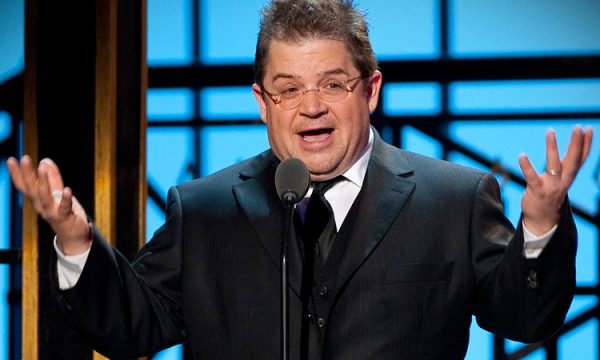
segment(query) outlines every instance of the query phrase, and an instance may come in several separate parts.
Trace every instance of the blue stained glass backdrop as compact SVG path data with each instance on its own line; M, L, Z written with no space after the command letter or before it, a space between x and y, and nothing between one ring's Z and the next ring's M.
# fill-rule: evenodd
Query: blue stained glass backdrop
M201 91L200 98L200 106L199 113L207 120L235 120L239 119L246 120L248 119L255 120L260 118L259 108L252 91L251 84L239 87L228 87L206 88Z
M370 36L373 48L380 60L405 59L431 59L438 58L441 54L440 39L439 0L397 0L393 2L376 0L361 0L358 7L366 14L370 28Z
M383 86L383 108L385 113L390 116L409 115L436 115L440 113L441 109L441 86L437 83L401 83L403 84L388 83Z
M255 47L258 30L259 13L266 2L261 0L227 1L205 0L201 1L200 14L201 23L200 55L201 61L206 64L221 64L252 63L254 59Z
M491 114L514 113L593 111L600 111L600 79L570 79L568 80L539 80L517 81L488 81L458 82L450 84L450 108L453 113L462 115L471 114Z
M234 88L208 88L195 95L192 89L150 89L148 93L148 177L164 199L171 185L192 179L193 169L199 168L202 177L268 148L265 126L252 124L231 126L213 124L196 129L187 126L153 127L151 122L190 121L199 116L211 122L237 120L258 119L259 113L248 84ZM449 16L449 56L454 58L575 55L600 54L600 0L477 0L448 0ZM199 0L199 14L193 14L193 0L148 0L148 61L150 66L189 66L198 61L202 64L250 64L253 60L260 8L266 4L266 0ZM450 114L460 116L600 111L600 79L460 82L449 85ZM441 0L409 0L389 1L363 0L358 2L369 21L373 46L380 60L435 59L442 57L440 31ZM519 175L517 159L521 152L527 153L538 170L542 172L544 164L544 135L549 126L556 130L560 148L563 153L573 126L582 120L522 121L513 120L472 120L451 122L447 130L450 137L461 144L499 162ZM435 83L388 84L383 89L381 106L386 115L404 117L439 114L442 110L442 85ZM22 71L24 47L24 0L6 0L0 2L0 84ZM580 240L576 266L578 285L598 285L598 229L577 217ZM596 140L587 164L580 173L569 194L573 204L590 213L597 213L600 192L594 178L595 167L600 161L600 144ZM591 321L559 340L559 359L590 359L598 357L598 322ZM412 127L403 127L400 140L406 149L439 158L444 154L441 144ZM8 289L8 265L0 265L0 359L8 358L8 304L5 300ZM474 325L467 360L491 358L492 336ZM515 223L519 218L522 188L512 183L502 185L502 194L508 216ZM10 217L7 201L0 202L0 248L9 247L8 232ZM599 300L593 296L577 296L568 315L569 320L596 305ZM148 237L164 220L164 211L149 200L147 226ZM0 110L0 142L12 133L11 118ZM454 162L487 170L462 154L450 152L448 159ZM154 357L162 360L182 358L181 347L175 347ZM10 183L3 163L0 167L0 193L8 194ZM591 124L598 134L600 119L586 119L583 124ZM546 359L542 350L528 356L527 360ZM199 34L194 34L194 15L199 17ZM507 342L507 348L517 350L523 344ZM384 136L391 139L391 130L386 130ZM200 158L199 164L193 163L198 154ZM193 153L198 145L200 154ZM196 109L196 95L200 102Z
M9 290L9 265L4 264L0 264L0 359L8 359L9 355L9 349L8 345L9 337L9 320L8 315L9 309L9 305L7 301ZM10 248L10 240L9 235L10 225L9 201L0 201L0 250ZM8 174L8 170L4 163L0 167L0 194L8 194L10 190L10 180Z
M193 49L192 16L192 0L176 0L172 1L158 0L148 0L147 3L148 14L147 19L147 57L149 66L164 66L189 65L193 63L194 59Z
M449 0L450 7L449 26L450 54L455 57L479 57L573 55L600 54L600 2L596 0L510 0L506 1L484 0Z
M194 117L194 104L193 91L190 89L149 89L147 95L147 112L149 120L177 121L190 120Z
M17 75L23 70L24 64L24 0L2 0L0 3L0 59L0 84L13 76Z
M254 125L252 126L218 126L205 128L202 134L202 142L201 155L204 160L202 164L201 173L204 176L211 174L227 166L240 162L268 149L268 142L266 128L264 125Z

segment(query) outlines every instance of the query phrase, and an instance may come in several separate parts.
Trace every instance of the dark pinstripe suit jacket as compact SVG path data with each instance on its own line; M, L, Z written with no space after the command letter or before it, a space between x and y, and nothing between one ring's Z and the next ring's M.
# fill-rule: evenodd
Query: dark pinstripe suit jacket
M568 204L564 204L561 222L552 240L538 259L529 261L522 256L523 237L520 226L515 230L502 214L497 183L491 175L403 151L384 143L377 134L365 181L357 202L357 221L345 224L347 245L336 270L323 279L330 291L320 299L321 336L310 337L311 359L451 359L465 357L472 314L483 327L503 337L529 342L544 339L559 329L573 296L575 284L576 231ZM197 359L278 359L280 355L280 242L284 215L275 190L273 179L278 160L270 151L208 177L170 189L166 221L132 265L97 236L79 282L73 289L56 292L73 322L100 352L114 358L145 354L181 341L190 341ZM300 294L302 258L294 245L290 249L290 359L299 359L301 311Z

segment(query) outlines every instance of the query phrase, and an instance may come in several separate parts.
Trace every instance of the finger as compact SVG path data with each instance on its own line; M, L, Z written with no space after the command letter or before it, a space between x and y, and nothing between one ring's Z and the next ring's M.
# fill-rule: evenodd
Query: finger
M568 186L572 182L581 166L582 162L581 162L584 149L584 136L582 128L580 126L576 126L572 133L569 145L565 156L562 162L563 166L564 176L564 181L566 181Z
M28 155L24 155L21 160L21 169L23 177L23 181L25 193L35 201L37 194L36 185L38 180L36 171L33 170L32 159Z
M50 189L48 179L48 172L47 165L42 163L38 169L38 183L37 190L38 200L42 208L46 210L54 206L55 202Z
M20 165L17 159L13 157L9 157L7 161L7 167L12 181L16 189L22 193L24 193L24 189L25 191L23 176Z
M69 215L71 213L73 204L73 194L71 189L67 187L62 191L62 194L58 209L61 216L65 217Z
M531 163L529 159L524 153L519 156L519 165L527 183L529 186L536 187L541 186L541 180L539 176Z
M561 163L556 138L556 134L553 129L549 129L546 134L546 171L551 175L558 175L561 171Z
M584 139L583 150L581 159L580 164L583 165L587 158L591 149L591 147L593 136L593 130L591 126L585 129L584 135Z
M63 180L59 169L55 162L49 158L45 158L39 163L47 165L48 174L48 178L50 189L53 191L59 190L63 191L64 185Z

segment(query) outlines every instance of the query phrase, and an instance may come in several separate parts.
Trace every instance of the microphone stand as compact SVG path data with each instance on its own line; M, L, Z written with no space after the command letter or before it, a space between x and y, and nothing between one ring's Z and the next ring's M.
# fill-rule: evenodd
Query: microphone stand
M287 259L288 245L292 238L293 224L295 205L307 192L310 182L310 175L307 167L302 161L296 158L288 158L280 163L277 168L275 174L275 187L285 209L285 217L281 248L281 351L281 356L283 360L288 360L289 352L289 325L288 292L288 274Z
M284 225L282 240L281 271L281 342L282 352L281 356L282 360L288 360L289 350L289 326L288 322L289 318L288 299L288 279L287 256L288 243L292 237L291 232L293 228L293 222L295 206L295 200L288 198L284 198L285 215L286 219Z

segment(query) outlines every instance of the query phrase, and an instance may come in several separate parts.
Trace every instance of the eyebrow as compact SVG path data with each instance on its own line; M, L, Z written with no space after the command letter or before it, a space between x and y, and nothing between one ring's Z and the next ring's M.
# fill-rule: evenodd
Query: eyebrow
M317 73L317 76L322 77L328 76L331 75L346 74L347 76L347 72L344 69L340 68L333 68L335 69L327 70L321 73ZM277 80L281 78L286 79L296 79L296 80L300 79L300 76L290 74L286 73L277 73L272 77L271 82L275 82Z

